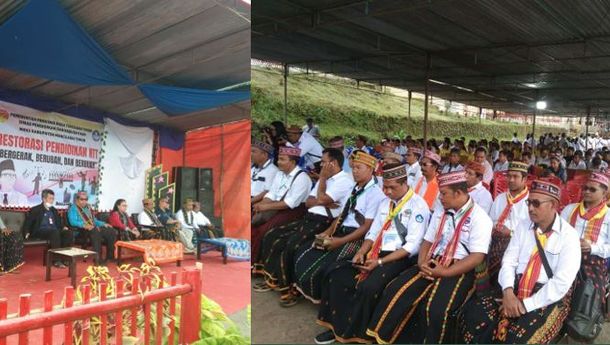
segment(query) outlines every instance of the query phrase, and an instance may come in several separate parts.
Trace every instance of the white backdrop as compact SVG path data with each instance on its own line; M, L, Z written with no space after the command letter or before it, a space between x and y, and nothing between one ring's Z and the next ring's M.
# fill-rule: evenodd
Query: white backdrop
M134 127L124 126L110 119L105 119L105 126L106 136L103 147L103 156L100 163L101 169L100 176L101 176L99 201L98 210L111 210L116 199L125 199L128 204L128 213L142 212L142 200L145 195L145 170L151 167L154 132L148 127Z

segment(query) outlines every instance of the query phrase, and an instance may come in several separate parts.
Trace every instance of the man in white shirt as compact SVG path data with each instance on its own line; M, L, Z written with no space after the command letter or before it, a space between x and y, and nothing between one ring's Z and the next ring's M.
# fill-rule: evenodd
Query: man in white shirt
M587 168L586 164L583 160L583 155L582 151L578 150L574 153L572 160L568 166L568 169L577 170L586 170Z
M338 262L325 276L318 318L318 324L329 330L315 337L316 344L325 344L337 340L341 342L371 342L370 338L366 333L371 312L381 298L384 287L404 270L416 263L418 251L424 236L430 215L428 207L424 200L410 189L407 183L407 173L404 165L389 164L384 167L383 176L384 184L383 188L386 196L375 213L370 230L366 234L364 242L351 261Z
M495 164L494 167L493 171L495 172L500 171L504 171L508 170L509 163L509 159L510 151L506 150L503 150L499 152L498 159Z
M406 163L408 164L407 171L407 182L410 188L414 188L415 182L419 180L422 176L421 167L419 163L419 160L422 154L422 149L415 147L410 147L405 157Z
M339 136L335 136L329 140L329 146L327 147L339 149L343 154L344 156L343 170L347 173L351 173L351 168L349 162L349 154L348 150L345 149L343 137Z
M7 206L28 206L28 201L26 195L15 190L14 187L17 181L17 176L14 163L11 159L8 159L0 162L0 205Z
M470 161L466 166L465 173L468 190L470 196L478 205L482 207L485 212L489 214L493 201L491 194L487 189L483 186L482 181L484 170L484 166L474 161Z
M486 158L486 154L487 152L485 148L481 147L480 147L475 150L474 159L477 162L481 164L485 167L485 172L483 176L483 182L487 184L489 186L493 178L493 169L491 165Z
M323 151L320 177L306 201L307 213L304 219L273 228L266 233L262 240L258 261L255 265L254 272L264 274L267 287L280 289L282 293L282 304L287 307L296 304L295 300L298 294L292 287L294 270L294 258L295 252L301 244L313 239L316 235L327 229L335 218L339 216L351 193L354 183L353 178L341 170L343 162L343 153L337 149L329 148ZM269 291L261 284L257 284L255 292Z
M448 340L450 330L446 328L449 319L464 302L475 283L475 267L482 263L488 250L492 231L492 221L482 208L476 204L468 194L464 171L439 175L440 199L445 211L433 214L419 251L418 264L402 273L387 285L369 323L367 334L372 337L379 343L442 343ZM419 313L415 310L425 310L425 313Z
M445 174L451 172L464 170L464 169L460 163L460 154L461 150L458 148L452 148L450 152L449 157L448 163L444 165L442 170L441 173Z
M569 301L564 300L573 283L581 264L581 247L578 234L571 225L557 214L560 200L560 187L545 181L533 181L528 200L529 219L524 220L517 225L503 258L498 280L503 292L502 305L498 305L491 296L476 298L467 305L464 312L465 318L464 327L467 340L474 343L539 344L547 344L558 335L567 316ZM538 248L543 248L542 255Z
M608 279L608 273L606 263L606 259L610 257L610 213L606 204L607 193L610 182L608 176L597 172L593 172L583 187L583 198L581 202L566 206L562 212L562 218L575 228L580 239L580 245L582 257L580 270L583 280L577 279L576 286L583 283L584 279L591 279L594 283L596 288L601 290L601 296L605 296Z
M183 208L176 212L176 219L181 223L181 227L178 231L178 237L179 241L183 244L185 253L194 253L195 249L193 242L193 237L199 229L195 222L193 208L193 199L188 198L183 201Z
M287 146L295 147L300 149L302 161L300 162L300 166L305 169L312 170L315 168L315 164L321 161L323 146L311 135L302 131L302 129L297 126L290 126L287 130L288 141Z
M279 147L278 164L280 172L275 177L269 191L265 196L262 201L253 206L254 215L252 220L251 229L251 256L253 262L257 262L261 242L264 235L273 228L287 224L300 219L306 214L306 208L304 203L307 198L312 186L312 181L302 169L297 165L300 158L300 150L297 148L285 147ZM257 216L258 213L262 214Z
M304 133L307 133L317 139L320 137L320 133L319 126L314 124L314 123L312 118L308 118L307 120L306 118L306 124L302 129Z
M296 252L295 259L295 284L299 292L308 299L315 303L319 303L321 296L322 280L328 268L340 260L351 260L352 256L357 252L365 235L373 222L378 206L385 197L378 180L373 174L377 164L376 158L358 150L353 159L353 178L356 183L347 202L335 223L323 232L317 235L315 239L302 244Z
M270 188L278 169L273 162L272 157L274 150L272 146L262 142L256 141L252 143L251 152L251 159L252 163L251 172L251 204L253 205L261 201Z
M371 153L368 148L367 146L367 142L368 140L365 136L361 135L358 135L355 141L355 149L364 151L365 153L369 154Z

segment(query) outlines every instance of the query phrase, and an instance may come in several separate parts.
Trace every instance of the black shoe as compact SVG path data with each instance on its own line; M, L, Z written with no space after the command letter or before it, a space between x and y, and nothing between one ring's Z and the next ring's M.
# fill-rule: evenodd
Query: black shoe
M329 330L317 335L314 339L315 344L330 344L335 342L335 336L333 332Z

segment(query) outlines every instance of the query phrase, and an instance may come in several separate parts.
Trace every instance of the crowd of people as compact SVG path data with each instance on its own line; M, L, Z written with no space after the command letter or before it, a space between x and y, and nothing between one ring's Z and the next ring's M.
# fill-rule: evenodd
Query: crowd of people
M145 239L158 239L182 242L185 254L194 254L196 237L214 230L214 226L202 212L199 203L189 198L185 199L181 208L176 213L172 212L168 198L160 198L156 206L152 199L143 199L143 209L134 220L128 212L127 202L123 199L116 200L112 211L102 220L101 214L95 211L88 201L90 196L84 191L77 193L73 202L67 210L64 218L54 206L56 197L51 189L44 189L42 193L42 203L30 209L26 215L22 229L9 229L0 218L0 274L11 273L18 273L19 269L24 263L24 240L48 240L48 249L65 248L73 246L79 237L91 242L92 249L98 253L97 265L103 265L110 261L115 261L115 242ZM67 268L66 264L59 259L51 264L58 268ZM102 246L106 246L105 257L102 259Z
M610 159L609 140L596 135L572 137L547 133L537 140L530 134L521 142L516 133L510 141L450 139L440 141L406 138L386 139L371 145L365 136L357 137L353 147L346 147L343 137L332 137L325 147L304 128L275 122L252 142L251 194L252 208L252 270L255 293L278 292L280 305L287 308L305 300L319 305L317 324L328 329L314 338L317 344L341 343L548 343L558 336L573 317L569 309L585 299L584 286L593 285L599 296L604 296L608 279L606 261L610 256L610 215L607 207L610 178L606 171ZM562 189L575 170L585 177L578 202L565 205L561 196ZM501 176L506 183L506 191L491 194ZM569 334L580 335L578 327Z

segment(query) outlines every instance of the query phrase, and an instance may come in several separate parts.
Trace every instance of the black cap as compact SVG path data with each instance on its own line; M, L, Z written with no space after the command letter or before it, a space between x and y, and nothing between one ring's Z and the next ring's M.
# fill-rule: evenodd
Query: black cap
M15 167L13 161L10 159L8 159L1 162L0 163L0 173L1 173L5 170L11 170L15 171Z

